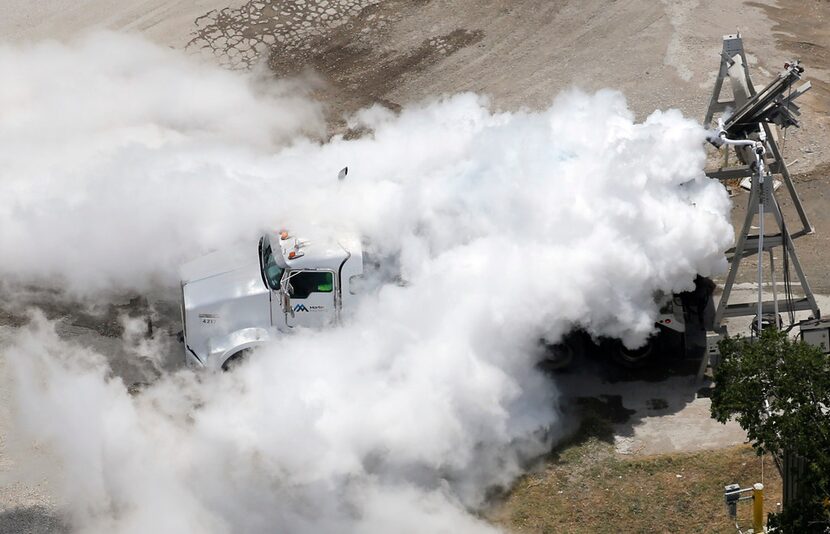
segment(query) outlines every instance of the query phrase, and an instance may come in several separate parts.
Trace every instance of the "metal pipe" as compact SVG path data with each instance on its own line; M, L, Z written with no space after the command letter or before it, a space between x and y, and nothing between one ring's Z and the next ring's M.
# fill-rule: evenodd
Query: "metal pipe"
M761 191L759 206L759 210L760 214L759 219L759 250L758 254L759 276L758 301L758 330L760 338L761 330L763 306L762 284L763 280L763 241L765 236L764 223L764 202L766 197L767 187L771 187L774 184L766 184L764 179L766 172L764 161L766 134L763 124L759 124L759 140L754 149ZM775 298L775 321L776 327L778 326L777 317L777 298ZM776 292L773 277L772 281L774 295ZM772 248L770 251L772 262ZM771 262L771 269L774 268Z
M755 147L759 143L755 141L746 139L734 140L736 139L730 139L726 137L727 133L724 128L724 122L722 118L718 118L718 138L725 144L733 146L751 146Z
M759 200L759 205L758 209L759 217L758 250L757 256L758 260L758 294L757 323L757 331L759 338L762 331L763 299L762 289L763 279L763 257L765 229L764 228L764 205L766 190L766 186L764 178L765 171L763 159L764 149L762 143L758 142L754 150L758 174Z

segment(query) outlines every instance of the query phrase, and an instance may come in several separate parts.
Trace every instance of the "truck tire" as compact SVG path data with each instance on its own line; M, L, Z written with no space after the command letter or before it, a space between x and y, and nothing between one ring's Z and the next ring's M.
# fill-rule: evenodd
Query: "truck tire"
M222 370L226 372L231 371L243 364L247 359L251 352L251 349L247 348L234 354L226 360L221 366Z
M546 350L545 367L550 370L559 370L567 368L572 362L575 356L573 347L572 347L567 343L558 343L558 344L546 346Z
M614 340L610 349L611 357L617 364L630 369L637 369L645 367L651 364L654 358L656 351L657 336L652 336L645 345L636 349L628 349L620 340Z
M579 358L584 349L583 348L584 342L582 332L575 331L568 334L558 343L554 344L550 344L543 342L545 353L544 368L550 371L558 371L566 369L571 366L575 359Z

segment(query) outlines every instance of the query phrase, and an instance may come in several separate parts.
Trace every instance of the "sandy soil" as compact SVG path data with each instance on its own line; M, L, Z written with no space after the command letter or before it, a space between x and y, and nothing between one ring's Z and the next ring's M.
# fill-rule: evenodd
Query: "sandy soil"
M4 40L19 42L46 38L69 39L95 27L139 32L157 42L201 54L233 68L245 68L264 61L280 76L312 68L330 84L323 94L335 116L371 102L383 102L391 107L440 94L471 90L490 95L496 108L545 107L560 90L576 85L589 90L610 87L623 91L641 118L655 109L677 107L694 118L703 116L717 69L721 36L741 29L757 86L769 80L790 57L801 57L815 88L807 97L804 131L796 137L819 137L818 141L807 141L813 151L801 158L796 171L810 170L814 164L830 161L828 147L830 60L828 55L830 4L825 1L739 2L723 0L677 2L638 0L568 2L564 0L333 0L321 9L318 2L198 0L194 1L142 0L128 3L115 0L44 1L6 0L0 8L0 33Z
M113 30L137 32L159 43L179 48L186 44L195 26L194 20L210 10L229 6L228 0L135 0L128 2L113 0L39 0L35 2L24 0L5 0L0 7L0 40L20 43L46 39L68 40L89 30L105 28Z
M557 381L565 399L565 414L579 414L586 407L603 414L613 423L614 450L621 455L649 455L682 452L692 452L740 444L746 441L745 432L734 421L724 426L710 418L709 381L699 382L696 377L697 362L676 362L661 373L626 371L594 361L584 362L571 372L563 373Z

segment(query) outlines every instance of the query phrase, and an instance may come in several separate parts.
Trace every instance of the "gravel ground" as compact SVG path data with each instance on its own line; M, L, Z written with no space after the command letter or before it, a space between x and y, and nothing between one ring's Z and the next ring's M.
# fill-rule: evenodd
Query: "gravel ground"
M23 471L14 469L15 465L9 456L8 452L12 446L10 442L15 437L2 430L11 427L11 393L8 389L0 388L0 534L23 534L56 533L69 532L64 523L58 516L48 488L48 481L36 474L38 470L31 471L27 478L22 479ZM12 327L0 326L0 354L7 343ZM0 359L0 383L7 383L8 368L4 357ZM38 450L27 451L27 457L38 458Z

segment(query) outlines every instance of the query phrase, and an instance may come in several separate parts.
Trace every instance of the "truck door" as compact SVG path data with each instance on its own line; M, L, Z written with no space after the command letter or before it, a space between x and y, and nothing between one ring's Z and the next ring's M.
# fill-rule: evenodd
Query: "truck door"
M291 327L297 326L310 327L321 327L329 325L335 322L337 316L336 303L335 275L333 271L327 270L297 270L289 273L288 278L291 288L290 308L293 313L288 312L286 316L286 324Z

